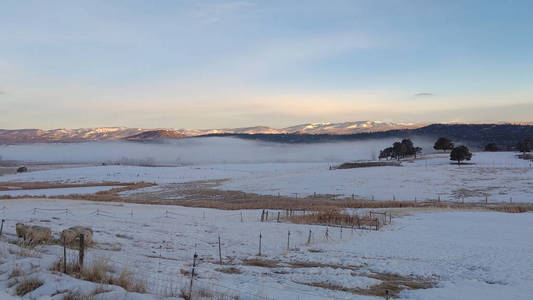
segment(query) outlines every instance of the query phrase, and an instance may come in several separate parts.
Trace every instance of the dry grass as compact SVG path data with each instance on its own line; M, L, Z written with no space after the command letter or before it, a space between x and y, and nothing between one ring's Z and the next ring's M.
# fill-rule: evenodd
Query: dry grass
M377 162L360 162L344 163L335 168L336 169L342 169L361 168L373 167L390 166L401 166L401 162L399 161L381 161Z
M531 206L525 205L500 205L502 206L498 206L494 207L494 210L507 213L522 213L533 210L532 209Z
M80 268L80 267L75 259L67 260L67 264L66 273L79 279L101 284L107 284L119 286L130 292L145 293L146 291L146 285L144 281L137 279L134 273L125 268L123 269L118 277L113 275L113 271L108 261L102 258L97 258ZM63 263L61 258L50 267L50 271L63 272Z
M8 276L8 279L12 279L13 278L22 276L24 274L22 270L18 267L14 267L11 272Z
M143 293L147 292L146 291L146 286L145 282L135 278L134 274L130 271L126 269L123 269L119 277L113 279L108 283L111 284L117 285L119 286L130 292Z
M0 191L4 191L15 190L19 189L22 190L45 189L70 188L86 187L103 186L130 186L136 184L134 183L106 182L92 183L71 183L49 182L4 182L0 184Z
M110 290L102 286L98 286L92 291L88 293L82 293L81 291L77 290L72 291L68 291L64 293L63 300L92 300L96 299L96 295L109 292Z
M216 290L211 287L199 286L193 288L193 293L191 294L188 286L183 286L180 290L177 296L186 300L197 299L221 300L239 300L239 295L233 295Z
M243 260L243 264L249 266L261 267L272 268L277 268L281 267L281 266L279 261L264 259L245 259L247 260Z
M435 285L434 281L423 277L407 276L403 276L398 274L384 273L361 274L353 273L352 276L364 276L380 280L379 284L369 286L368 288L349 288L326 282L300 283L302 284L326 289L351 293L354 294L368 296L398 298L401 291L406 290L426 289L434 287Z
M228 268L216 268L215 270L222 273L229 274L240 274L243 272L239 269L234 267L230 267Z
M110 182L76 184L53 183L47 182L10 182L7 185L0 186L0 190L11 190L7 187L17 187L17 189L40 189L63 188L88 187L103 186L120 186L106 191L102 191L92 194L76 194L52 196L51 198L62 199L82 200L99 201L121 201L125 200L118 194L122 192L135 190L148 187L155 186L155 183L139 182L132 183ZM43 198L43 196L32 196L26 195L16 196L2 195L0 199L36 198Z
M361 216L344 213L339 209L327 209L327 210L308 213L306 214L295 214L283 217L284 219L290 222L300 224L334 225L341 226L351 227L352 226L357 227L366 226L376 226L378 220L369 216L370 215Z
M43 285L43 281L39 279L34 277L29 277L31 278L23 278L21 282L17 285L16 290L16 295L21 296L22 296L37 289L38 288Z
M17 258L24 258L28 257L35 258L41 258L41 256L42 256L40 252L34 249L29 248L25 248L19 245L20 246L14 249L12 248L8 248L8 252L13 255L16 255Z

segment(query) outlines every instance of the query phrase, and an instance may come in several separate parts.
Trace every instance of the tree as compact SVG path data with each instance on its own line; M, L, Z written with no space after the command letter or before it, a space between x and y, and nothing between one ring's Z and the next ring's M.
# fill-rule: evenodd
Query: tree
M471 160L472 154L469 149L465 146L460 146L453 148L453 149L450 154L450 160L455 161L457 161L458 165L460 165L462 161L467 160Z
M400 142L393 143L392 147L389 147L382 150L379 157L380 159L383 158L389 159L390 158L399 160L408 156L415 156L422 151L422 148L414 146L413 142L409 139L404 139Z
M440 137L435 143L433 148L436 150L444 150L442 151L452 150L454 147L454 143L449 139L445 137Z
M391 146L380 151L379 158L379 159L386 158L387 160L391 157L393 152L393 148Z
M485 146L484 150L490 152L495 152L500 151L500 150L496 143L489 143Z
M531 152L532 146L533 143L529 140L527 139L523 139L525 140L520 141L518 145L517 144L518 151L523 152L525 155L525 152Z

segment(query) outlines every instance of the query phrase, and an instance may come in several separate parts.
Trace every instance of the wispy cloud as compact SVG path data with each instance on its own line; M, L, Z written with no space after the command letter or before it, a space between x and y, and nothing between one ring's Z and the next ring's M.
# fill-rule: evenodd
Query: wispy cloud
M432 97L436 96L435 94L428 92L422 92L414 94L414 97L417 98Z

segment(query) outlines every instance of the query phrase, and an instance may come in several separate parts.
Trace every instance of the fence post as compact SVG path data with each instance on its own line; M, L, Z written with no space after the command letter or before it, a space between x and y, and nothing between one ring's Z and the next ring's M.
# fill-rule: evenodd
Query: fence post
M488 195L485 195L485 202L487 205L488 201Z
M79 250L79 262L80 270L83 266L84 256L84 235L82 234L80 234L79 239L79 245L80 249Z
M243 222L243 214L244 213L240 212L240 218L242 224Z
M6 219L2 219L1 221L0 232L0 237L2 235L3 227L5 220Z
M277 223L281 222L280 221L280 213L278 210L277 217Z
M307 242L308 246L311 242L311 236L312 232L310 228Z
M268 223L268 213L269 215L268 211L269 210L266 210L265 219Z
M219 234L218 238L218 242L219 258L219 262L222 266L221 248L221 239Z
M193 282L195 274L196 260L198 256L196 252L195 251L193 258L193 263L191 275L190 289L189 292L189 299L192 299L192 294Z
M63 272L66 273L67 273L67 269L66 254L66 234L63 238L63 251L64 249L63 254Z
M326 229L325 236L327 241L329 238L329 234L328 230L329 232L329 227L326 227Z
M262 240L262 235L260 232L259 239L259 251L258 256L261 256L261 252Z
M379 220L380 219L376 218L376 231L380 230L379 229Z
M265 222L264 221L265 210L263 208L261 215L261 222Z
M340 227L340 238L342 241L342 224Z
M289 251L290 247L290 231L288 231L287 247L287 251Z

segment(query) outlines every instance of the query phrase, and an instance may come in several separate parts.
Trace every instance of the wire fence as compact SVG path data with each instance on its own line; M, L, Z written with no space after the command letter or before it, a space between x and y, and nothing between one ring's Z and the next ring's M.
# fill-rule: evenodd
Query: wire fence
M270 299L261 292L262 287L253 275L251 279L239 278L239 285L233 286L216 279L208 279L197 277L192 277L192 253L198 254L195 267L196 273L204 274L227 265L217 263L216 245L222 243L217 239L221 232L215 232L208 236L191 233L187 240L193 240L194 244L182 245L181 257L166 257L164 249L169 247L173 249L177 242L174 232L179 232L179 228L189 220L193 220L205 224L212 224L217 222L216 217L224 217L238 223L254 221L259 224L262 212L254 210L245 212L215 213L211 210L193 214L189 214L166 208L154 211L150 214L140 213L134 208L125 207L115 208L110 207L106 208L82 209L72 207L62 208L37 207L16 211L4 206L0 210L0 214L17 216L24 215L35 221L43 221L35 218L48 217L71 221L84 219L91 220L96 223L100 220L104 219L122 223L128 228L130 224L141 225L145 220L158 225L150 229L152 233L164 234L166 241L161 242L158 249L152 247L150 255L142 259L114 254L104 258L117 275L126 270L136 275L136 279L144 282L148 292L154 294L164 296L178 296L184 293L191 293L190 280L194 281L192 288L192 294L210 293L237 296L241 299ZM327 226L313 225L315 229L307 237L307 232L303 232L299 236L289 233L273 240L281 240L279 248L284 248L287 241L286 251L292 251L300 246L309 245L312 238L313 243L324 241L335 241L349 238L347 234L350 229L352 233L359 228L333 225ZM94 251L88 248L85 258L87 265L100 257L102 251ZM260 236L258 241L243 240L237 241L233 239L222 244L224 246L233 243L261 244ZM273 217L263 222L267 224L280 224L277 218ZM25 218L4 218L7 222L18 223ZM299 294L320 297L320 295L311 293L307 290L298 291ZM275 216L286 211L270 210L270 215ZM295 211L294 214L306 214L302 211ZM257 249L264 252L261 256L265 257L265 249ZM273 258L278 254L272 252ZM274 233L266 233L272 237ZM340 231L334 232L334 227ZM265 237L265 232L259 235ZM143 216L137 220L138 215ZM228 258L224 256L225 263Z

